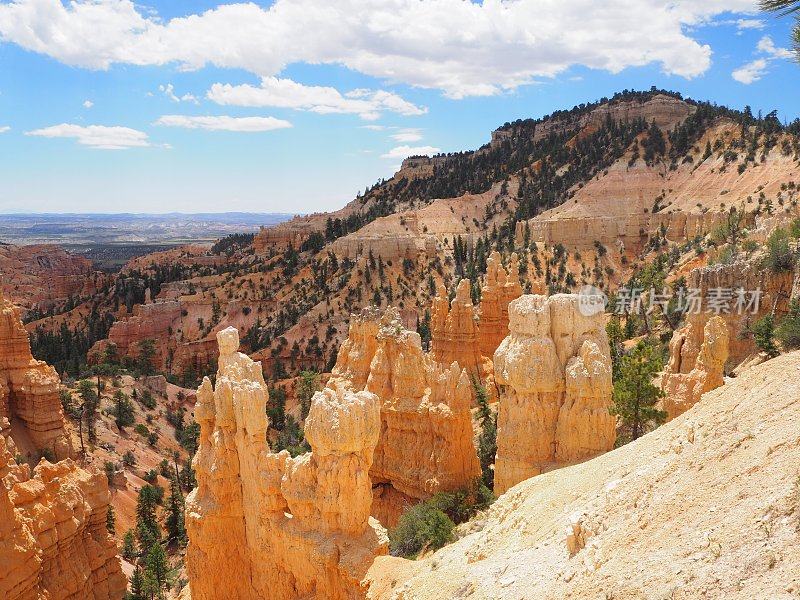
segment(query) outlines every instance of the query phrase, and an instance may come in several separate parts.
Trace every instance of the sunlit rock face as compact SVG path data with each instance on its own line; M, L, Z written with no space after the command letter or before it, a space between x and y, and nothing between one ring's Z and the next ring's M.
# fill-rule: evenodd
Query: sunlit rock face
M17 466L11 456L7 439L0 435L0 598L7 600L119 600L128 585L121 566L116 545L106 528L106 516L111 499L105 474L85 472L69 458L54 465L44 460L31 472L28 466Z
M388 541L384 530L370 515L372 500L369 472L380 431L380 408L376 396L364 391L326 389L314 395L304 431L313 451L292 459L287 452L271 453L266 441L266 404L268 396L260 364L238 352L238 332L231 327L217 334L220 357L215 387L207 377L199 389L195 417L201 427L199 450L194 461L199 486L187 497L187 566L193 600L229 599L236 600L311 598L351 599L363 597L360 581L376 555L387 553Z
M697 403L703 394L724 384L724 367L729 355L729 329L724 319L719 316L712 316L701 331L702 335L698 340L698 324L690 323L674 333L670 345L670 359L662 379L662 384L665 394L662 404L669 420L673 419L686 411Z
M56 459L69 458L72 454L71 442L65 430L63 413L59 395L60 378L54 369L44 362L35 360L32 355L28 335L21 321L18 310L0 293L0 419L6 418L13 423L18 423L22 426L14 429L16 434L25 436L28 440L17 440L22 445L28 442L39 451L49 451Z
M560 294L549 297L526 294L509 304L509 333L494 354L495 379L500 387L500 402L495 469L495 493L502 493L520 481L549 470L578 462L612 449L616 438L614 417L608 413L612 389L610 352L602 314L585 316L579 309L577 295Z

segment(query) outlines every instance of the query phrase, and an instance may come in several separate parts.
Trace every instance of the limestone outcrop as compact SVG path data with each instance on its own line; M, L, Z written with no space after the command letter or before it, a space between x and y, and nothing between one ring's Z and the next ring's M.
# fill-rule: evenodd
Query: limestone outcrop
M16 435L28 438L16 440L20 447L32 447L38 451L49 450L57 459L68 458L72 452L71 442L65 430L64 419L59 394L60 379L55 370L44 362L35 360L31 353L30 342L17 310L0 292L0 420L6 418L14 424L18 423L22 426L14 429Z
M304 431L313 451L292 459L287 452L271 453L266 441L267 424L266 413L267 391L260 364L237 352L239 340L234 327L217 333L220 356L215 388L207 377L200 388L194 415L201 428L199 448L193 463L197 473L198 486L187 498L187 566L193 600L239 600L307 598L345 600L364 597L360 582L376 555L387 553L388 541L382 527L369 516L372 500L369 472L380 431L380 409L377 398L369 392L329 388L314 395Z
M446 291L442 286L433 303L431 325L432 333L431 352L435 360L441 364L450 365L455 361L462 367L473 373L478 373L481 362L481 355L479 343L479 331L475 308L472 302L470 292L470 280L462 279L457 286L456 295L449 303Z
M439 364L422 350L420 335L404 327L397 308L390 308L382 315L371 308L351 318L349 337L341 347L329 386L357 390L366 389L380 399L381 433L370 474L374 493L372 514L388 527L393 527L406 508L439 492L467 488L481 473L473 438L471 407L472 395L469 374L454 362L448 366Z
M487 261L487 270L485 283L481 292L479 332L479 346L482 356L492 357L502 341L508 334L508 306L510 302L521 296L523 291L519 279L519 262L516 253L512 254L508 270L503 267L499 252L493 251Z
M715 315L707 321L702 331L698 331L698 326L691 322L675 332L669 345L670 358L662 379L662 387L666 395L662 402L663 407L670 421L695 405L705 393L724 385L724 369L729 353L730 332L723 317Z
M550 297L531 295L522 296L509 305L509 334L494 354L495 379L500 388L500 399L495 470L495 493L500 494L517 483L540 473L584 460L612 449L616 438L614 417L608 413L612 388L610 352L602 314L584 316L579 309L577 295L559 294Z
M28 466L17 466L7 448L7 440L0 435L0 596L5 600L119 600L128 586L117 553L116 544L105 528L110 496L105 475L86 472L69 459L53 464L43 460L34 470L32 476Z

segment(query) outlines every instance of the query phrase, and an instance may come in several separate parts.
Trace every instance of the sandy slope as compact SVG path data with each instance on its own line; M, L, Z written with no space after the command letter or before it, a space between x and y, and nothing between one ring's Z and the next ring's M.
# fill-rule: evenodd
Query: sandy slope
M491 598L526 599L551 598L653 599L670 598L712 598L775 599L800 597L800 351L758 366L722 388L706 395L692 410L636 442L591 461L536 477L517 485L495 503L479 530L417 563L389 557L378 558L369 575L375 580L369 596L376 599ZM577 554L569 556L568 531ZM583 548L581 536L589 536Z

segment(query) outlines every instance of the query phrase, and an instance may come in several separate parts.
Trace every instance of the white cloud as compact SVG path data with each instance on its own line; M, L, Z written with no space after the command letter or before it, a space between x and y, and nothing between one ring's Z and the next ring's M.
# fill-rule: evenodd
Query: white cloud
M362 118L368 120L377 119L382 111L389 111L408 116L424 114L427 109L416 106L393 93L379 90L358 89L342 94L333 87L304 85L287 78L264 77L260 86L245 85L213 84L207 94L208 98L218 104L251 107L273 107L306 110L321 114L341 113L348 114L357 114Z
M422 140L421 129L416 129L408 128L401 130L397 133L390 136L394 141L402 143L416 142Z
M766 73L767 67L767 60L763 59L758 59L746 64L732 72L733 79L743 84L748 85L760 80Z
M82 104L84 108L89 109L93 107L94 105L94 103L90 100L86 99Z
M440 148L429 146L424 146L412 147L407 145L403 145L391 149L391 150L381 156L381 158L388 159L404 159L410 156L425 155L433 155L440 152Z
M757 44L756 51L763 56L754 60L733 71L732 76L733 79L743 84L748 85L758 81L764 77L768 71L770 63L776 60L793 58L794 54L786 48L776 47L773 40L770 36L763 36Z
M360 126L360 128L367 129L373 131L383 131L388 128L387 127L382 125L375 125L372 124L368 125L364 125Z
M7 126L0 126L0 134L10 131L11 127Z
M290 122L272 117L247 117L166 115L159 118L154 124L164 126L213 131L248 132L262 132L293 127Z
M164 85L159 85L159 90L168 98L174 102L191 102L195 104L199 105L199 101L195 95L188 93L183 95L179 97L175 94L174 86L170 83Z
M765 28L766 24L763 20L759 19L738 19L736 22L737 29L741 31L749 29L761 30Z
M763 36L759 41L757 45L757 50L774 58L779 59L790 59L795 56L792 52L785 48L776 47L773 40L770 36Z
M49 127L26 132L25 135L52 138L71 138L76 140L79 144L93 148L116 150L138 147L150 147L147 134L141 131L121 126L102 126L98 125L82 126L65 123Z
M160 65L175 63L182 69L198 69L207 65L245 70L263 78L277 77L292 63L333 64L388 81L441 90L450 98L495 94L560 74L574 64L616 73L626 68L657 63L664 73L692 79L710 68L712 49L695 37L698 27L712 23L720 15L753 12L756 0L571 0L485 0L481 3L458 0L337 0L277 0L267 8L250 3L226 4L199 14L166 20L128 0L17 0L0 4L0 39L74 66L106 70L111 64ZM373 97L367 99L387 107L403 99Z

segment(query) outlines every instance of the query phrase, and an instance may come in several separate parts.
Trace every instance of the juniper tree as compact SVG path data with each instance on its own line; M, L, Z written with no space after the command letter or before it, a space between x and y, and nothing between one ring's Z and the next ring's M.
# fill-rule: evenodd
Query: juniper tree
M631 439L635 440L645 432L649 426L664 423L667 414L655 406L665 393L653 384L654 378L663 367L663 359L655 343L645 340L639 342L634 349L622 357L619 364L618 375L613 387L613 402L609 412L620 417L623 426L630 431Z

